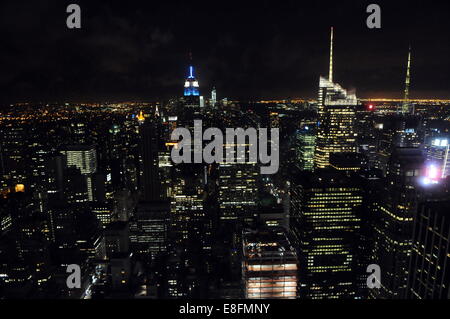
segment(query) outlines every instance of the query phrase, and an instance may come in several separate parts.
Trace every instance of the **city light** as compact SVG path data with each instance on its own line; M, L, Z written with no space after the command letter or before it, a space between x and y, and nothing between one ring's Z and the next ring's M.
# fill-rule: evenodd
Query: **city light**
M24 192L25 190L25 186L22 184L16 184L15 187L15 192Z
M427 177L431 179L437 179L438 177L438 170L435 165L430 165L427 170Z
M422 185L428 186L429 185L438 184L441 176L440 169L434 164L429 164L425 169L425 176L422 177L421 180Z
M272 3L204 5L186 1L173 4L145 2L95 5L82 0L83 30L65 30L65 14L62 6L16 5L12 1L4 7L7 36L3 38L0 108L0 300L87 299L99 300L144 299L144 315L156 316L160 311L169 318L187 314L195 318L253 315L266 309L267 318L309 315L302 300L319 300L312 313L331 300L450 299L450 100L448 63L449 41L445 41L450 25L442 5L433 13L423 5L414 13L411 4L384 7L378 14L337 1L321 6L313 2ZM383 14L383 31L361 32ZM140 313L132 307L116 303L129 314ZM283 307L289 303L299 308L295 313ZM415 19L405 32L406 17ZM16 12L32 12L33 20L22 15ZM280 304L274 299L299 299ZM35 24L50 18L55 24ZM44 312L65 315L48 307ZM16 307L12 315L20 313L24 307Z
M449 145L448 143L448 139L440 139L438 138L433 140L432 145L440 147L445 147Z

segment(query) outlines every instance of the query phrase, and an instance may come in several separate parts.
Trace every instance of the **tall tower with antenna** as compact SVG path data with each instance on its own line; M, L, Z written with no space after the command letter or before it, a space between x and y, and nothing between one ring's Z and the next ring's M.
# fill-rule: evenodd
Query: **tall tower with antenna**
M318 125L316 139L316 145L314 157L314 166L317 168L324 168L330 165L330 154L335 153L354 153L356 150L356 135L354 131L355 111L357 103L357 99L355 94L346 90L337 83L333 82L333 42L334 30L331 26L330 35L330 47L329 74L327 78L321 76L319 80L319 91L317 103L318 121Z
M187 78L185 79L184 90L184 96L199 96L199 84L194 74L194 68L192 64L192 54L193 53L189 52L189 56L190 64Z
M402 113L405 114L410 113L409 93L410 85L410 77L411 57L411 46L409 46L406 75L405 84L404 97L402 107Z
M329 76L328 78L330 82L333 82L333 27L331 27L330 40L330 53L329 70Z

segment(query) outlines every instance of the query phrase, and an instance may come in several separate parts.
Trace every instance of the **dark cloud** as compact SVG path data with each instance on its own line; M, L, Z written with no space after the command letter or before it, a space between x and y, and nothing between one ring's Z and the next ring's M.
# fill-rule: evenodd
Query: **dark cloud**
M181 2L161 1L35 1L7 0L0 3L0 35L3 43L0 52L0 83L1 97L6 100L67 99L157 99L180 95L188 62L188 52L191 51L203 94L208 95L212 86L216 86L220 97L240 98L316 96L319 75L326 75L328 71L328 32L331 25L335 25L335 79L347 87L355 87L359 96L401 96L405 72L405 64L408 45L413 45L412 95L450 97L450 44L448 40L450 6L448 2L378 1L382 9L382 30L369 30L365 25L367 1L324 2L320 1L187 1ZM66 5L75 2L82 7L82 30L70 30L66 28Z

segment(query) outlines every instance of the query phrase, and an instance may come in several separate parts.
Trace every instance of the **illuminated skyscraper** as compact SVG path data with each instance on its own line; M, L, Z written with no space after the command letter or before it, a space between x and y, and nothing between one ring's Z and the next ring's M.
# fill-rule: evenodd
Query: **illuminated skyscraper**
M404 298L407 282L408 263L411 252L411 248L414 218L417 208L417 184L420 180L421 171L424 163L421 151L415 148L398 148L393 154L389 162L386 180L383 191L383 195L377 208L374 224L374 263L379 265L383 272L380 289L371 289L369 297L380 299L397 299Z
M35 214L37 211L31 204L31 197L26 193L19 192L17 193L12 193L6 198L0 197L0 221L7 223L0 226L0 296L4 292L20 298L26 298L27 294L31 293L34 285L34 289L42 289L53 276L52 271L49 267L49 256L48 243L43 236L40 226Z
M15 183L27 184L26 170L27 166L24 152L21 149L21 145L23 141L27 140L26 135L27 134L23 127L17 125L10 127L4 127L0 128L0 138L1 150L0 154L3 171L0 183L10 179ZM6 184L1 185L6 187Z
M297 163L298 167L302 170L314 170L314 154L315 150L316 142L315 130L311 127L307 126L303 126L302 128L297 131Z
M257 182L259 175L259 168L255 162L237 163L231 163L223 162L219 164L219 178L218 182L219 192L218 196L219 204L219 212L221 221L226 222L234 222L238 221L237 225L244 221L251 222L251 220L256 208ZM231 148L235 148L237 144L230 144L225 146L225 152L229 152Z
M356 298L358 281L358 240L361 227L361 211L363 200L362 190L358 182L334 170L317 170L313 172L303 172L295 176L292 181L290 191L291 206L290 210L291 224L291 230L295 247L298 247L299 267L300 297L307 299L319 299Z
M316 168L324 168L328 166L330 153L351 152L356 152L356 134L354 130L354 123L356 115L355 108L357 104L357 99L355 93L349 93L338 84L333 82L333 63L332 59L333 35L333 29L331 29L330 58L330 65L329 78L320 77L319 85L318 108L318 124L316 146L314 160Z
M409 277L408 288L406 297L409 299L449 299L450 295L450 287L448 283L450 282L450 220L448 213L450 210L450 202L447 195L447 200L428 201L420 204L415 222L413 239L411 257L409 267Z
M181 100L184 107L183 112L190 110L189 112L194 112L193 116L196 115L199 107L203 107L204 103L203 96L200 96L199 89L199 84L197 80L194 75L194 68L191 64L189 67L188 75L184 83L184 95Z
M400 147L405 148L416 148L420 146L423 134L422 133L422 122L419 116L406 115L402 114L395 114L395 115L383 117L382 119L379 119L377 137L377 150L375 156L375 167L382 170L384 175L386 174L390 157L396 148Z
M444 178L450 175L450 162L449 151L450 145L447 138L436 138L431 141L431 145L428 145L426 153L426 158L427 162L431 164L436 166L442 178Z
M170 198L169 255L166 278L167 288L167 295L170 297L197 297L201 295L206 288L202 279L209 267L206 256L211 250L209 221L206 217L204 185L205 185L203 164L190 165L188 164L180 164L173 167L173 173L172 190Z
M215 88L215 86L211 92L211 103L210 103L212 107L216 106L217 100L217 93Z
M243 234L243 261L242 265L243 279L245 286L245 297L248 299L293 299L298 298L297 283L298 276L297 272L298 268L298 262L297 255L286 236L284 228L273 228L256 231L245 230Z
M199 84L197 80L194 75L194 68L193 66L189 66L189 72L188 76L185 81L184 88L184 96L199 96Z
M203 223L205 222L204 199L204 182L203 165L195 165L187 166L182 164L174 167L174 175L172 187L171 202L171 211L170 230L171 240L178 246L187 245L197 240L201 241L206 234Z
M409 47L407 65L406 77L405 82L404 98L402 106L402 113L405 114L414 113L414 111L411 107L409 101L410 78L411 55L411 47Z
M217 168L218 174L218 193L219 215L220 221L224 224L233 224L239 226L244 222L251 223L253 219L257 204L258 182L260 169L255 159L250 158L250 149L256 146L254 141L246 136L244 144L240 144L239 138L235 135L232 139L225 141L223 152L223 160L219 163ZM228 123L229 127L244 127L246 130L248 125L254 124L241 117L237 117ZM240 237L242 231L238 231L236 236ZM243 147L245 152L237 151ZM226 160L227 158L234 159L233 161Z
M136 211L130 221L130 241L133 252L146 258L155 258L159 253L167 251L167 234L170 206L168 202L160 201L152 201L150 202L140 202L137 206Z
M111 204L104 203L98 202L94 202L91 206L91 210L95 215L100 223L100 226L104 229L112 222L113 218L113 208Z
M83 175L87 175L95 173L97 168L97 161L96 152L95 148L91 146L80 145L76 145L72 146L69 146L61 152L67 157L67 167L75 167L79 169Z
M82 175L86 177L88 183L86 183L89 202L94 200L93 187L93 183L92 179L93 175L97 170L97 160L96 151L95 147L86 145L73 145L67 147L60 152L65 155L67 159L67 167L74 167L79 169Z

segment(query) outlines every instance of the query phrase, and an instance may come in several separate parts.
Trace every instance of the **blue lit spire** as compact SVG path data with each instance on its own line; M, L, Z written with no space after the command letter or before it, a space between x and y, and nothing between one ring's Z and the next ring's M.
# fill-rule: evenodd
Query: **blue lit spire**
M199 96L199 85L194 75L194 68L191 64L191 66L189 66L189 71L187 79L185 80L184 89L184 96Z

